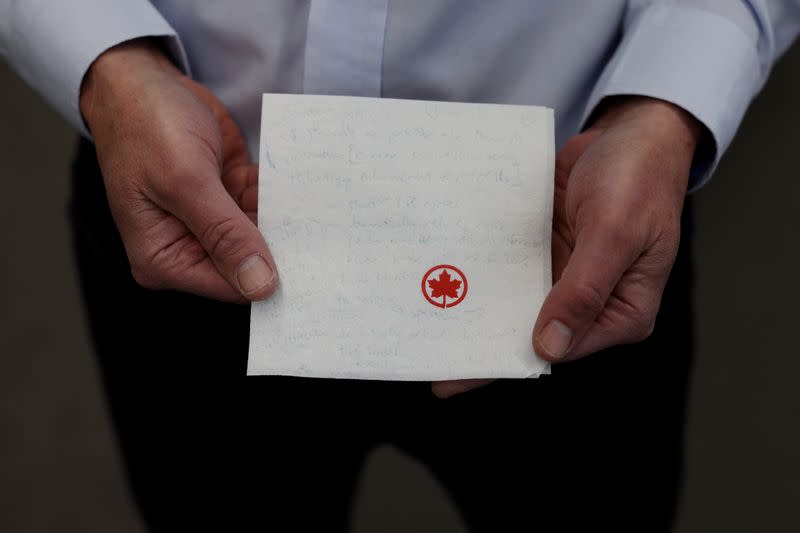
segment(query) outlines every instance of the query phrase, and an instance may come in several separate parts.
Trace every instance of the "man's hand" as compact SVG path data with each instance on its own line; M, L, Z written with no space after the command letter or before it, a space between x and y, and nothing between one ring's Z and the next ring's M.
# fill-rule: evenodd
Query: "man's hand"
M135 280L146 288L180 290L220 300L241 302L267 298L277 287L277 272L269 250L255 223L257 204L257 167L250 159L241 133L222 103L205 87L189 79L174 67L149 40L137 40L109 49L94 62L83 83L80 108L94 139L112 214L124 242Z
M537 354L551 362L570 361L614 345L641 341L648 337L653 329L663 290L677 253L680 233L680 219L691 164L702 128L699 122L679 108L663 101L641 97L630 97L615 101L588 130L572 138L558 154L556 164L552 251L554 284L539 313L533 332L533 346ZM435 383L433 389L438 396L445 397L486 384L491 380L465 380Z

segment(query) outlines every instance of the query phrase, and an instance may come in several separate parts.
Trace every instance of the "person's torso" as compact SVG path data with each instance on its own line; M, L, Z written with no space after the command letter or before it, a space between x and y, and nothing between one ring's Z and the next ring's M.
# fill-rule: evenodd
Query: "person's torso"
M153 2L178 32L186 50L194 77L209 86L229 107L243 130L254 156L258 137L261 95L265 92L343 94L382 97L540 105L555 108L558 145L578 129L590 94L616 44L625 12L626 0L585 1L581 0L233 0L229 2L158 0Z

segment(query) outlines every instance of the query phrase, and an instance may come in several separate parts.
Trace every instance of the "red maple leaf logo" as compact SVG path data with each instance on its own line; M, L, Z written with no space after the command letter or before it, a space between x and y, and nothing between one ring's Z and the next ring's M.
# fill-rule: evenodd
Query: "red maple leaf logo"
M457 291L461 287L462 281L451 279L449 272L443 268L437 279L429 279L427 283L432 290L431 298L442 298L443 307L446 307L446 301L447 297L457 299L458 297Z

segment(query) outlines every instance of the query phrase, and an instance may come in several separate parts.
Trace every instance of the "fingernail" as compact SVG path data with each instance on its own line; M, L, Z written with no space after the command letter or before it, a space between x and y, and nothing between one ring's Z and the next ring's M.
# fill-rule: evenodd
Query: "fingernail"
M558 320L553 320L539 333L539 344L550 357L557 359L563 358L571 344L572 338L572 331L562 322Z
M238 269L237 276L241 292L246 296L256 292L271 284L275 276L275 272L267 262L261 256L256 254L249 257L242 262Z

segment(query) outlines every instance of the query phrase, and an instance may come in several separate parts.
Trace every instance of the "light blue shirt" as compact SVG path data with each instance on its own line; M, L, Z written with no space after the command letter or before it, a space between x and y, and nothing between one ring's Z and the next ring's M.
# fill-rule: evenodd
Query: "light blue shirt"
M177 64L212 89L229 108L243 130L252 154L257 154L261 94L265 92L309 93L539 105L555 108L558 145L577 132L604 96L625 94L648 95L675 103L694 115L710 131L713 148L696 160L693 189L702 185L731 141L751 100L761 88L774 61L794 39L800 26L800 0L227 0L0 0L0 51L32 86L42 93L75 127L85 132L78 106L81 80L94 59L111 46L136 37L164 36Z

